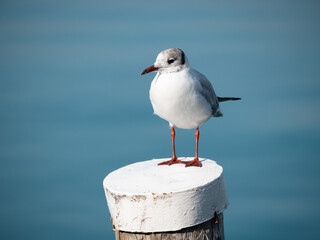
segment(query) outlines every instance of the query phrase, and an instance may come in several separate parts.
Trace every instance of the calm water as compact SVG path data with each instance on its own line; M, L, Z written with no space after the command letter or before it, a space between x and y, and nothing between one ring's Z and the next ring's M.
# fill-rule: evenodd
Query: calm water
M227 239L319 239L320 209L320 163L319 159L320 149L320 45L320 4L316 1L185 1L181 4L165 1L155 3L140 1L123 3L108 1L62 1L1 1L0 6L0 175L1 197L0 239L25 239L114 239L102 185L103 178L110 172L132 162L171 156L170 131L166 122L153 115L147 92L154 74L139 77L140 72L153 63L158 52L169 47L178 47L184 50L192 66L206 75L212 82L219 96L242 96L242 101L222 104L223 118L213 119L200 128L200 156L214 159L224 167L230 205L225 212L225 230ZM189 130L177 130L177 156L192 156L194 152L194 132Z

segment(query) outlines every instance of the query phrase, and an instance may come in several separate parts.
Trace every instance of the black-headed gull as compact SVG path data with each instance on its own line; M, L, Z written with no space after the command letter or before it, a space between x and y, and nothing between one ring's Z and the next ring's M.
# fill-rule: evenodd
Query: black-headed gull
M219 107L219 102L231 100L238 100L241 98L217 97L211 84L205 76L197 71L191 68L187 59L183 51L178 48L170 48L159 53L154 64L150 67L144 70L141 75L152 72L158 72L152 82L150 90L150 98L155 114L169 122L171 129L173 155L171 160L159 163L158 165L170 165L178 163L184 163L186 167L193 166L201 167L202 165L198 158L199 127L212 117L221 117L222 113ZM176 157L175 150L175 126L179 128L188 129L196 128L195 136L196 138L196 151L194 160L190 161L181 161Z

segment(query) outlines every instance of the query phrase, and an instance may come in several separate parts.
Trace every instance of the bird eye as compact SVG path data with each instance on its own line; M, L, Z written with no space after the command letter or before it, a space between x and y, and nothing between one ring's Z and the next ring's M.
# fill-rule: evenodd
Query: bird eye
M172 57L172 59L170 59L167 61L169 65L170 64L173 63L175 61Z

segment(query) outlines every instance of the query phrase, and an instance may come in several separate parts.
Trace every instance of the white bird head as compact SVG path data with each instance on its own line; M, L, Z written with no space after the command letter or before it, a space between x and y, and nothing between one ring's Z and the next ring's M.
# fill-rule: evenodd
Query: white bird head
M187 60L184 53L181 49L177 48L170 48L159 53L154 64L142 72L141 75L151 72L167 73L171 73L181 71L184 67L188 65Z

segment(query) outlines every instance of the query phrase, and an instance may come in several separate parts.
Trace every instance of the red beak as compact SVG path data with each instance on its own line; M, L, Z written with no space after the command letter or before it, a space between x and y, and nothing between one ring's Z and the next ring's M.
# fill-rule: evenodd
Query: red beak
M155 71L159 69L159 68L153 66L155 65L153 65L149 67L144 70L141 74L142 75Z

